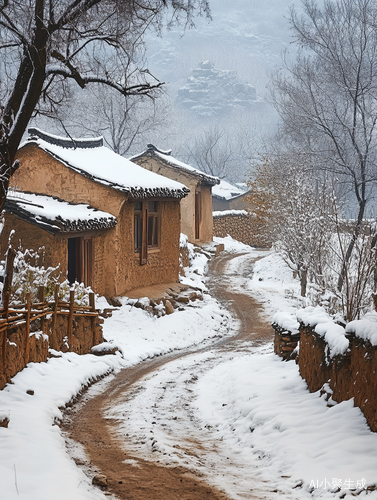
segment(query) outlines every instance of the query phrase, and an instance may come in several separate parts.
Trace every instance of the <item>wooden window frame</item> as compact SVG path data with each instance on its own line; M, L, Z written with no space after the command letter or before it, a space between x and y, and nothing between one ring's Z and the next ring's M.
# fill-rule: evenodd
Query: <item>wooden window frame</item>
M143 265L147 264L149 250L158 249L160 246L160 219L159 202L154 200L147 200L139 201L134 203L134 249L135 253L140 253L140 264Z

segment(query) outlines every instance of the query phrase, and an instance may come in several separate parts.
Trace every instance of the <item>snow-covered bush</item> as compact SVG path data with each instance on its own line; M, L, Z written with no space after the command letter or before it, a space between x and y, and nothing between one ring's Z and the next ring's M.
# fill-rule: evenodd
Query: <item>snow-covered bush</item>
M43 246L37 251L28 249L26 250L18 249L16 253L12 283L11 288L11 302L14 304L22 304L26 302L26 294L31 293L31 302L36 302L38 297L38 291L40 286L45 286L45 297L48 299L54 299L55 285L59 283L59 299L68 302L70 298L70 291L75 290L75 303L78 305L89 305L89 294L93 290L89 287L85 287L83 283L76 282L72 284L67 280L61 282L62 276L59 266L53 267L44 267L44 258L45 250ZM4 268L4 261L0 264Z
M45 286L45 296L54 296L54 286L59 280L61 273L58 266L54 267L47 267L43 266L45 249L42 246L38 251L17 249L16 256L14 262L14 269L11 290L11 301L14 303L25 303L27 293L31 292L31 300L35 302L38 295L38 290L40 286Z
M63 281L65 282L60 283L59 290L59 299L68 303L70 299L70 291L74 289L75 295L75 304L82 306L89 306L89 293L93 292L91 287L87 287L82 283L76 282L72 284L67 280Z

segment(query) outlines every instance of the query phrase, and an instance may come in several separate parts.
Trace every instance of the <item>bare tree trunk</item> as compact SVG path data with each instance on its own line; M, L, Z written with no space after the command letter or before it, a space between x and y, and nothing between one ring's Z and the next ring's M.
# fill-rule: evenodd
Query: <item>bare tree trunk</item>
M307 270L305 269L300 272L300 279L301 291L301 295L302 297L306 297L307 281Z
M19 166L19 163L16 159L13 163L8 152L8 148L4 145L0 145L0 212L2 211L6 198L9 185L10 177L12 176Z
M14 260L16 255L16 251L10 246L9 245L6 255L5 271L3 287L2 298L2 303L4 306L4 302L6 293L10 292L13 276L14 266L13 268Z
M343 287L344 281L349 263L354 247L356 241L360 234L363 220L366 203L365 199L360 205L358 217L357 221L351 240L349 244L342 264L342 268L339 276L338 281L337 287L339 292L341 292Z

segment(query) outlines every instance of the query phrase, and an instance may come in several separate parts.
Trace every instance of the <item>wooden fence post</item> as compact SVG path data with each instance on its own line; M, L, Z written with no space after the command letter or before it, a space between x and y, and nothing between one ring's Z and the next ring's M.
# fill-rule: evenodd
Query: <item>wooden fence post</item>
M95 294L92 292L90 292L89 295L89 304L91 312L95 312ZM92 340L92 346L96 345L95 344L95 327L96 319L93 315L93 317L91 317L91 321L92 335L93 333Z
M39 286L38 291L38 302L42 303L42 308L44 308L45 298L45 287L43 286ZM44 335L45 332L45 316L42 316L41 319L41 330Z
M59 308L58 304L59 300L59 293L60 285L56 283L55 285L54 292L54 301L55 303L53 315L52 334L54 334L56 330L58 313Z
M2 353L3 365L3 371L4 375L6 374L7 362L7 329L5 329L3 333ZM3 301L4 317L6 321L7 322L8 322L9 312L10 292L5 292L5 295L3 292Z
M29 291L26 296L26 336L25 357L25 365L27 365L29 361L30 351L30 328L31 306L31 294Z
M73 324L74 304L74 297L75 293L73 289L72 291L71 289L70 294L69 312L68 319L68 339L69 349L73 348L72 347L72 340Z

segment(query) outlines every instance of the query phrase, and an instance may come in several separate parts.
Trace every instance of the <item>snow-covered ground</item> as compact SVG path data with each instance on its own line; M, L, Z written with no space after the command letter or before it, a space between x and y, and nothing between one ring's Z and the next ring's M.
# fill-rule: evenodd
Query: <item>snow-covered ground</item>
M91 486L90 481L68 456L59 426L53 424L61 418L61 408L75 396L83 386L107 373L134 365L146 358L194 345L212 337L227 335L232 323L226 311L222 310L217 302L205 292L204 301L168 316L157 318L140 309L128 305L125 298L123 306L104 322L104 338L119 348L118 354L98 357L90 354L82 356L71 353L61 354L60 358L51 358L47 363L31 364L13 378L13 384L7 385L0 393L0 419L9 418L8 428L0 427L0 500L20 499L31 500L61 500L101 499L106 498L101 491ZM200 276L192 271L202 272L207 260L202 254L192 254L192 268L185 281L200 286ZM97 300L97 307L109 307L104 298ZM33 396L26 391L35 391Z
M359 409L353 408L352 401L329 407L318 393L310 394L301 378L294 362L283 362L272 354L271 346L252 348L244 344L234 352L209 350L172 362L141 382L143 389L125 406L120 405L113 409L110 416L135 416L131 420L124 419L123 430L136 442L141 435L153 437L134 450L147 454L149 459L174 464L179 463L200 471L212 483L223 489L233 498L277 498L284 494L288 498L297 499L314 497L337 498L351 494L350 487L359 488L361 498L366 495L365 486L377 481L377 435L370 432ZM197 344L212 337L228 335L237 325L213 298L205 293L205 301L172 315L156 318L125 303L104 325L104 338L120 347L119 354L104 356L65 354L41 364L30 364L0 394L0 417L9 416L9 428L0 428L0 498L5 500L22 499L32 500L63 499L77 500L106 498L102 492L92 487L89 480L68 455L60 429L54 422L62 417L60 409L86 384L96 377L133 365L148 357ZM224 239L228 251L247 253L230 261L227 271L231 287L237 287L265 302L268 319L280 308L290 311L301 305L297 298L298 285L277 255L264 253ZM198 285L198 274L205 264L204 256L197 253L187 280ZM259 258L249 276L244 276L244 270L251 258ZM377 492L370 492L367 498L377 498ZM99 391L97 385L91 391Z

